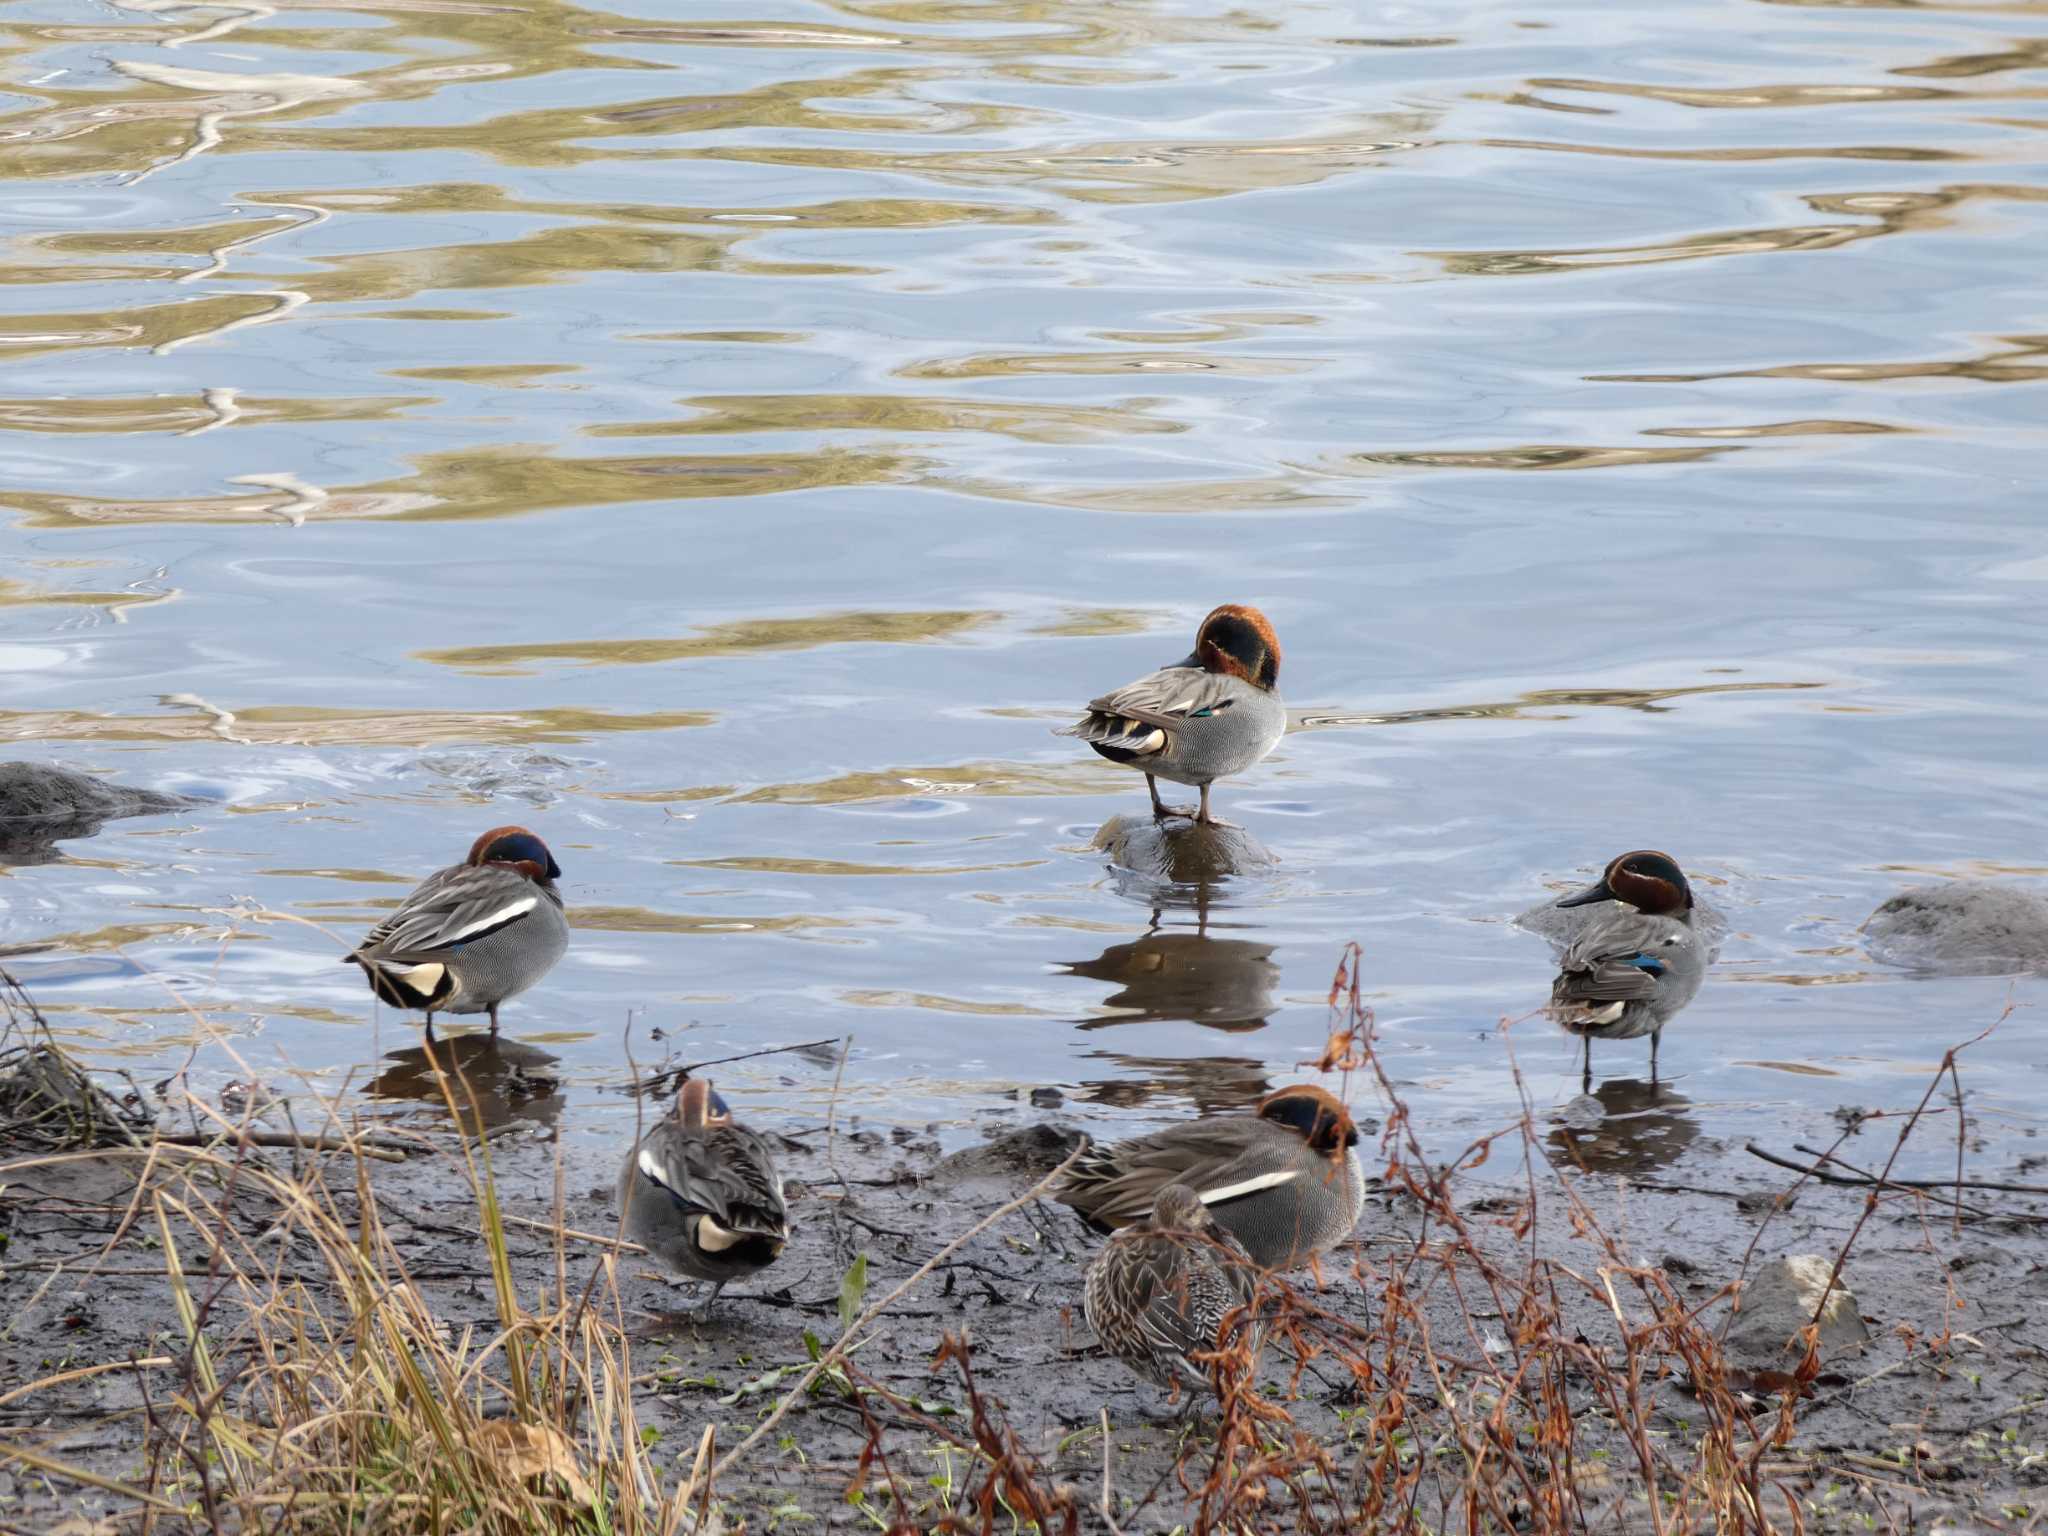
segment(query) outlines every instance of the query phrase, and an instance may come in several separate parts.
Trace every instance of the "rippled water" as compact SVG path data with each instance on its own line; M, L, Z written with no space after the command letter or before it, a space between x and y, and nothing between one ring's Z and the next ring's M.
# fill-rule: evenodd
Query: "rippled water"
M612 1135L629 1018L637 1059L696 1059L852 1032L849 1093L879 1119L984 1121L1051 1084L1107 1128L1251 1097L1318 1049L1339 944L1359 939L1389 1057L1433 1133L1457 1142L1514 1103L1499 1026L1547 997L1549 953L1506 919L1626 847L1670 846L1734 922L1719 964L1662 1051L1676 1094L1608 1138L1618 1161L1657 1164L1915 1093L1942 1047L1989 1023L2028 982L1913 980L1873 967L1855 929L1884 894L1927 873L2045 874L2043 421L2048 421L2048 4L1817 3L1213 6L1161 0L903 0L588 8L542 0L22 0L4 18L0 303L0 733L7 750L219 801L70 844L68 861L0 872L0 942L67 1032L144 1077L183 1064L203 1010L258 1075L406 1091L414 1031L375 1011L340 948L486 825L527 821L556 848L578 932L569 959L506 1015L530 1071L562 1081L527 1111ZM1217 804L1280 855L1274 872L1155 904L1088 844L1143 785L1048 733L1085 697L1183 653L1195 618L1223 599L1258 602L1279 626L1295 732ZM1971 1056L1984 1136L2031 1135L2047 1070L2024 1011ZM832 1079L830 1050L727 1068L744 1103L815 1105ZM1545 1113L1577 1092L1576 1046L1536 1018L1509 1033ZM1642 1109L1640 1045L1599 1053L1610 1109Z

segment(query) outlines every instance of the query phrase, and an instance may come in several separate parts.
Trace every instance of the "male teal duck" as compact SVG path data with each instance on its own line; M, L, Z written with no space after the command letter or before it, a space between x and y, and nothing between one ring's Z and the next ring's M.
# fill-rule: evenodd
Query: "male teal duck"
M1211 825L1210 792L1214 781L1245 771L1265 757L1282 738L1287 714L1276 687L1282 652L1271 625L1257 608L1227 603L1211 611L1198 628L1194 650L1183 659L1089 702L1082 720L1056 733L1082 738L1101 756L1144 772L1155 818L1187 814L1164 805L1157 791L1158 778L1200 788L1197 823Z
M1695 902L1686 876L1669 854L1640 849L1614 858L1598 881L1554 905L1563 909L1607 901L1623 903L1622 909L1589 925L1565 947L1552 989L1551 1012L1563 1027L1586 1041L1582 1083L1591 1086L1590 1045L1592 1038L1627 1039L1649 1035L1651 1080L1657 1080L1658 1045L1662 1029L1697 994L1707 963L1695 924Z
M1246 1338L1255 1362L1259 1334L1248 1310L1258 1283L1252 1261L1187 1184L1172 1183L1158 1191L1149 1219L1116 1232L1087 1268L1083 1312L1104 1348L1144 1379L1170 1391L1189 1389L1188 1405L1197 1391L1214 1390L1210 1356L1228 1356Z
M556 881L562 872L542 840L522 827L492 828L477 839L464 862L430 875L344 959L363 968L374 995L394 1007L425 1012L426 1038L433 1042L435 1014L488 1014L491 1033L497 1033L499 1006L538 982L566 952L569 931Z
M1251 1114L1203 1119L1085 1152L1052 1193L1100 1229L1126 1228L1153 1213L1162 1188L1185 1183L1260 1268L1283 1270L1308 1264L1350 1236L1363 1210L1367 1185L1356 1151L1358 1131L1343 1103L1318 1086L1301 1083L1270 1093Z
M678 1273L713 1285L703 1307L707 1313L726 1283L764 1268L778 1258L791 1235L783 1184L766 1139L737 1123L707 1078L690 1078L681 1086L672 1113L659 1121L628 1153L618 1178L617 1199L625 1215L625 1234Z

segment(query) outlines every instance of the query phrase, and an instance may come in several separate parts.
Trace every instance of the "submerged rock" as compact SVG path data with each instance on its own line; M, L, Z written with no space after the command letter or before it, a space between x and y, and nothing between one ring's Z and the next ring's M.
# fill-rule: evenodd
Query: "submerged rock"
M185 797L112 784L95 777L46 764L15 761L0 764L0 864L26 865L51 862L59 857L58 841L92 836L107 820L182 810L195 803Z
M1161 822L1152 818L1117 815L1097 831L1092 846L1108 853L1113 864L1124 870L1164 883L1208 887L1228 878L1271 869L1279 861L1254 835L1242 828L1222 823L1203 825L1179 816Z
M1799 1336L1820 1310L1817 1346L1823 1376L1836 1371L1841 1358L1862 1349L1871 1336L1854 1295L1840 1279L1828 1290L1834 1260L1818 1255L1787 1255L1767 1263L1741 1285L1738 1305L1721 1340L1732 1380L1762 1390L1778 1390L1793 1384L1805 1353Z
M1863 925L1870 954L1886 963L1942 975L1995 974L2020 970L2048 971L2048 896L2027 888L1991 881L1958 881L1943 885L1910 889L1885 901Z
M1028 1187L1059 1166L1084 1139L1079 1131L1042 1122L997 1137L945 1157L933 1167L925 1182L937 1189L958 1190L965 1186Z

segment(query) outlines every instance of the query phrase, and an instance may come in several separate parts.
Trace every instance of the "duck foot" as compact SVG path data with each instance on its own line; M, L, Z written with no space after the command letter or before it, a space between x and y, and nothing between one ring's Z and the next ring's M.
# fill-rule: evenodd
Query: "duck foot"
M626 1330L628 1338L636 1343L651 1339L667 1337L683 1331L694 1329L705 1321L703 1310L694 1308L683 1310L659 1310L635 1309L634 1316L642 1320Z

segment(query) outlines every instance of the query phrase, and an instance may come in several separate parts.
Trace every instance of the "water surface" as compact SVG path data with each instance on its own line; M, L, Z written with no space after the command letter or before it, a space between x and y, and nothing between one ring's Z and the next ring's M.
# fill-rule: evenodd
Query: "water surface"
M410 882L455 859L480 829L531 824L557 850L578 932L567 960L507 1013L507 1035L555 1077L543 1116L581 1133L615 1135L628 1102L602 1089L641 1063L853 1034L845 1090L862 1115L968 1131L1056 1086L1098 1131L1244 1103L1319 1050L1339 947L1361 944L1389 1065L1448 1148L1512 1113L1503 1019L1524 1019L1548 995L1549 955L1506 919L1636 846L1670 847L1732 918L1732 933L1699 1000L1666 1037L1674 1097L1647 1105L1641 1046L1601 1051L1609 1109L1637 1113L1616 1166L1704 1158L1749 1136L1785 1141L1838 1106L1900 1103L1941 1051L2037 989L2005 978L1931 982L1873 966L1856 927L1886 893L1914 880L1966 873L2042 876L2047 556L2038 467L2048 417L2048 6L1669 2L1275 6L1125 0L736 0L727 9L546 0L29 1L9 9L0 102L0 721L5 751L209 798L189 816L114 824L63 862L0 872L0 941L58 1023L102 1062L161 1077L205 1037L197 1071L403 1092L412 1031L336 962ZM1081 700L1183 652L1196 618L1218 600L1255 601L1274 617L1296 730L1255 774L1217 793L1281 859L1275 871L1195 894L1115 877L1089 846L1106 817L1143 805L1141 784L1049 730ZM2048 1072L2024 1011L1971 1052L1966 1077L1994 1163L2033 1133ZM723 1078L751 1114L814 1116L833 1077L830 1051L735 1063ZM1547 1116L1576 1092L1576 1048L1538 1017L1507 1032Z

